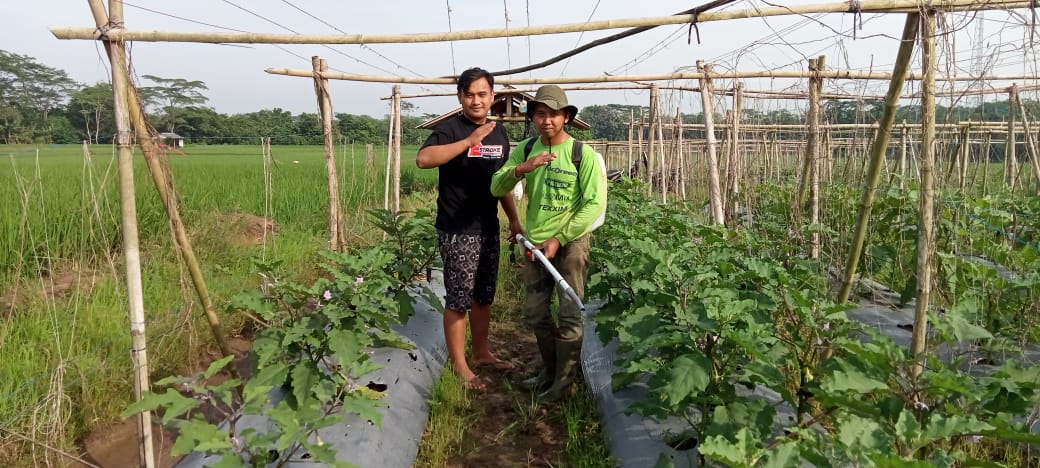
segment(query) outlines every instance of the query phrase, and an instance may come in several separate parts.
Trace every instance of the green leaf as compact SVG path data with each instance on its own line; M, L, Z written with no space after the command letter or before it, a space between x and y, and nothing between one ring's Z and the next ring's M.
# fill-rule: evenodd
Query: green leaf
M234 357L232 354L214 362L210 364L210 365L204 373L203 375L203 379L208 379L212 377L225 367L228 363L232 361Z
M709 371L712 363L700 353L681 356L672 361L671 366L668 370L669 376L669 382L665 390L669 402L673 405L678 405L691 395L702 392L710 382Z
M886 452L892 449L892 437L884 431L878 423L872 420L853 415L847 415L839 420L837 439L843 444L857 452Z
M751 466L754 459L758 458L758 454L761 450L758 438L752 436L746 428L740 428L733 436L733 442L722 436L708 436L698 447L698 453L714 461L719 461L731 466L744 467Z
M312 386L316 385L321 377L321 372L311 361L304 361L292 367L291 376L291 383L292 393L298 406L303 407L312 394Z
M172 388L167 388L166 392L162 394L157 394L149 392L142 395L142 399L133 403L125 410L121 414L122 417L128 417L132 415L146 411L151 411L160 408L165 409L161 423L165 424L174 419L199 406L199 402L192 398L186 397Z
M171 450L172 455L184 455L196 451L211 454L220 454L224 456L230 456L233 447L229 436L215 425L201 420L189 420L178 423L179 436Z
M922 433L920 444L922 447L936 441L948 439L954 436L964 435L981 434L996 429L994 426L978 420L975 416L954 415L950 416L938 413L933 413L930 417L927 424Z
M841 370L835 370L832 375L823 382L822 387L825 391L832 392L836 392L849 391L857 393L868 393L877 390L883 390L888 388L886 383L875 379L871 377L864 372L857 368L848 361L843 360L839 363Z
M895 426L895 435L902 441L905 446L912 447L916 445L921 433L921 427L914 413L910 410L904 409L900 414Z
M345 396L343 403L343 410L348 413L356 414L363 418L373 422L376 426L381 428L383 414L376 410L377 408L386 406L359 392L355 392Z
M802 460L799 454L798 444L795 442L786 442L781 444L777 447L767 452L765 459L761 464L762 468L792 468L802 466Z
M981 306L976 298L964 298L958 304L945 314L938 315L930 314L929 318L941 334L951 339L956 343L966 341L993 338L992 334L985 329L970 322L967 318L969 311L982 310Z
M334 329L327 333L329 348L339 365L346 369L350 369L359 359L363 348L358 335L361 331L354 330Z

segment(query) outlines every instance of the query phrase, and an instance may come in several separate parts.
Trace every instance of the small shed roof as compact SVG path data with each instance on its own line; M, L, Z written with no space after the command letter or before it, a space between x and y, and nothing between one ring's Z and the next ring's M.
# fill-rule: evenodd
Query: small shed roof
M183 139L183 137L175 133L171 132L163 132L159 134L159 137L163 139Z
M527 117L522 110L528 101L534 100L534 96L518 90L504 89L497 92L490 111L490 118L497 121L516 122L524 122ZM432 129L442 122L463 112L460 106L451 111L422 123L416 128ZM589 123L579 118L575 117L569 125L584 130L592 128Z

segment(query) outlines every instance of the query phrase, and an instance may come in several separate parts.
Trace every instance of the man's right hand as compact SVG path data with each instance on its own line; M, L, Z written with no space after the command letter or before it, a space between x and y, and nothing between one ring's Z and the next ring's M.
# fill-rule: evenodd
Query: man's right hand
M521 176L531 172L540 167L547 165L558 156L554 153L544 152L536 156L531 157L526 161L518 165L516 169L516 175Z
M483 140L483 139L489 135L495 127L497 123L493 121L490 121L477 127L467 139L467 147L478 146Z

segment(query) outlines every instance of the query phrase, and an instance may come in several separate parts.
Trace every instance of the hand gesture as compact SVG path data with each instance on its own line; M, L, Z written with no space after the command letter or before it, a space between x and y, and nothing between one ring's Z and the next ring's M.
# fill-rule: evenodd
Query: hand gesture
M548 165L558 156L554 153L544 152L536 156L530 158L526 161L517 166L516 170L517 176L524 175L531 172L540 167Z
M488 136L496 126L496 122L490 120L488 123L478 126L467 139L468 146L472 147L481 144L484 138Z

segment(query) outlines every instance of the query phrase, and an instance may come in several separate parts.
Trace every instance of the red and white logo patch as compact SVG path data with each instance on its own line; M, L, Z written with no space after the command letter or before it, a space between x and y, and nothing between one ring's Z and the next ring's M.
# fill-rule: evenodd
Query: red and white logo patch
M469 148L467 156L472 158L477 157L487 159L494 159L501 158L504 153L503 145L487 145L479 144Z

